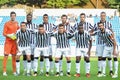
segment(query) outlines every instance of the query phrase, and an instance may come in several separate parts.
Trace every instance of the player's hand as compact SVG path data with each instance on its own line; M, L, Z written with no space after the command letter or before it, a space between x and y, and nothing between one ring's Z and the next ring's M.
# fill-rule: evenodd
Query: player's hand
M8 37L13 40L16 40L16 34L12 33L13 34L7 34L7 38Z
M90 58L90 51L87 52L87 53Z
M116 51L114 49L113 52L113 56L116 56L117 58L118 55Z

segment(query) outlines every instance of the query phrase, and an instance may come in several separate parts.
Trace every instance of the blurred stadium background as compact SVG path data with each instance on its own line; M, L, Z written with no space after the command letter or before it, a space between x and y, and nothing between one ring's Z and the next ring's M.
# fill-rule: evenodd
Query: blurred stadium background
M23 21L26 21L26 14L28 13L32 13L33 15L33 23L39 24L42 23L42 15L46 13L49 15L49 22L54 23L56 25L61 22L60 16L63 14L66 14L68 17L68 21L69 21L71 25L73 25L80 20L79 18L79 14L83 12L87 15L86 21L90 22L93 25L100 20L100 12L105 11L107 15L106 20L111 22L113 27L113 30L115 34L118 45L120 46L120 19L119 15L120 11L120 1L118 0L0 0L0 55L3 55L3 48L5 38L2 34L4 23L10 19L9 16L9 15L11 11L15 11L17 13L17 17L16 19L19 23ZM92 56L94 56L95 48L95 41L93 42L92 53L93 51ZM72 40L71 42L71 46L75 46L74 42ZM72 51L74 57L74 48Z

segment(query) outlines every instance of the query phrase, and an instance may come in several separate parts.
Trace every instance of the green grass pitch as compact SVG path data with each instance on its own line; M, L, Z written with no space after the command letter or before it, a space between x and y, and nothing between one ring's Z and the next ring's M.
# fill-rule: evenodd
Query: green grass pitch
M8 76L7 77L3 76L2 75L2 61L3 57L0 57L0 80L120 80L120 69L119 69L118 73L119 71L119 77L115 79L112 79L109 75L109 68L107 63L107 67L106 70L107 68L106 72L107 76L106 77L98 78L96 74L97 74L97 69L98 71L97 66L97 58L91 58L91 73L90 71L91 77L90 78L86 78L85 74L85 70L84 67L85 69L83 58L81 61L81 77L78 78L74 77L75 71L76 70L75 67L75 58L72 58L71 74L71 77L68 77L64 74L66 74L66 62L64 58L63 62L63 66L64 76L57 77L53 76L46 77L45 75L41 76L34 77L32 76L29 77L25 76L22 75L23 71L22 58L21 61L21 75L19 76L15 76L17 77L13 76L12 72L11 57L9 59L7 65L7 72ZM120 63L120 58L119 61ZM119 67L120 68L120 64ZM39 69L38 70L39 72Z

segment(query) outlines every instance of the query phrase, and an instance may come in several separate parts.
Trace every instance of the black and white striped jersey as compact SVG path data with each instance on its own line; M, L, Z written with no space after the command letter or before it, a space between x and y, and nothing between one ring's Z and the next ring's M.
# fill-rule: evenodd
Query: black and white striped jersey
M43 21L44 29L48 32L52 32L55 28L56 26L54 24L50 23L44 23ZM51 37L49 37L49 39L48 44L51 45Z
M93 29L93 26L88 22L83 22L85 23L80 22L78 24L77 22L74 26L74 30L75 32L78 28L78 25L81 24L83 24L83 29L87 31L89 31Z
M89 46L89 41L92 40L92 39L89 33L87 32L89 31L83 31L85 32L81 33L77 31L77 33L76 31L74 35L76 42L76 48L88 48Z
M29 29L33 31L33 32L31 36L30 42L31 44L35 44L35 36L34 32L38 29L38 25L37 25L33 23L27 23L26 25L28 30Z
M47 47L49 46L48 42L50 37L51 37L52 33L47 32L49 33L46 32L42 34L37 31L36 33L35 31L35 37L36 43L36 47L42 48Z
M103 39L102 41L101 38L98 36L96 36L96 45L104 45ZM112 26L110 22L105 21L104 24L105 28L108 29L112 29ZM97 22L94 26L94 31L98 30L98 24Z
M101 32L100 29L97 33L97 34L101 39L102 40L103 40L105 46L112 47L113 46L113 42L111 38L109 37L113 34L112 33L109 29L105 29L105 32Z
M30 41L32 33L32 31L27 29L26 30L24 33L21 29L19 29L16 34L18 42L18 46L21 47L26 47L30 46Z
M66 32L62 33L62 34L57 31L57 32L54 33L54 37L56 38L57 42L57 48L66 48L70 47L69 40L72 36L73 38L73 34L69 33L70 32Z

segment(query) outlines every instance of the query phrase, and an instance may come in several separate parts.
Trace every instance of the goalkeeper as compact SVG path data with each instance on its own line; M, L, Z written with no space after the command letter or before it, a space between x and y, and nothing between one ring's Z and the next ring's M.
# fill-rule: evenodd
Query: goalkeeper
M4 27L3 34L6 38L4 46L4 51L3 66L3 76L7 76L6 68L7 62L7 60L10 53L12 56L12 61L13 75L16 75L16 56L17 50L16 39L16 35L15 34L18 29L19 29L18 24L18 23L16 20L15 22L16 14L15 12L11 12L10 15L11 20L9 20L9 21L5 23Z

